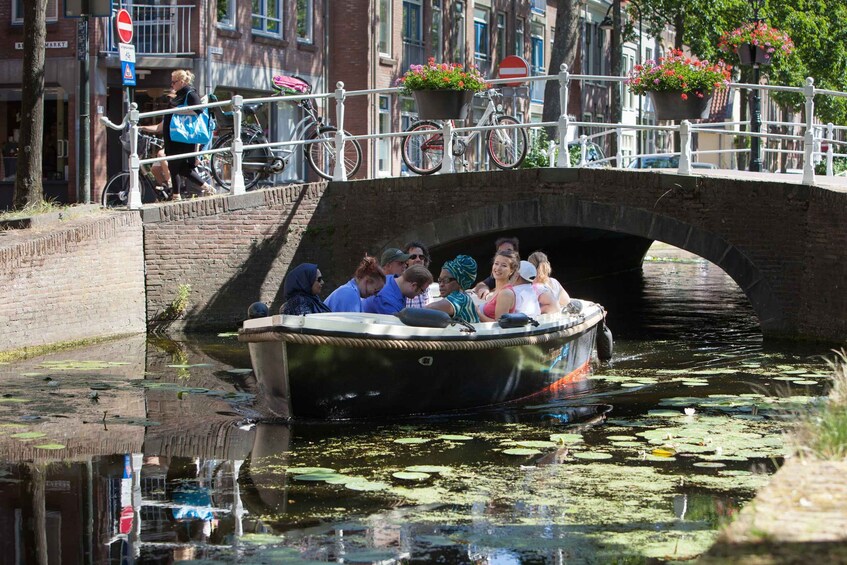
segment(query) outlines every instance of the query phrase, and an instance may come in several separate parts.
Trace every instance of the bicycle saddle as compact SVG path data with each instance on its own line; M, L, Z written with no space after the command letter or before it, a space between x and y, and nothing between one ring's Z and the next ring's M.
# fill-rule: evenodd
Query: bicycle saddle
M248 116L255 115L256 115L257 108L261 105L259 104L243 104L242 109L243 113Z

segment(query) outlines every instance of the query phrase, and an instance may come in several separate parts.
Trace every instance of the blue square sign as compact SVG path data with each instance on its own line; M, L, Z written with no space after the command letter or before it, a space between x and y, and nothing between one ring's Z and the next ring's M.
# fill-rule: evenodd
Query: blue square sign
M123 86L136 86L136 81L135 62L121 62L122 76L122 82Z

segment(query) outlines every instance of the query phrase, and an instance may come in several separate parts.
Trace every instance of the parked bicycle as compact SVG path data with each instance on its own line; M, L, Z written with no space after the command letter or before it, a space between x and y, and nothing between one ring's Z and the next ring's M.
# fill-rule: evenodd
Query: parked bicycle
M269 143L257 111L259 105L246 104L241 107L245 117L241 127L241 139L245 146L242 158L242 171L246 190L250 190L256 187L260 181L282 172L295 153L297 146L273 148L266 147L252 148L248 146ZM296 102L306 115L296 124L291 139L310 141L303 148L305 157L310 167L321 177L329 180L333 178L335 166L335 143L336 127L326 124L312 103L311 98ZM211 158L211 169L216 182L225 187L231 186L232 154L227 152L213 154ZM280 96L295 94L307 94L311 92L311 84L298 77L274 76L274 88ZM217 124L222 134L213 143L212 149L231 146L233 139L232 112L222 112L218 109L216 113ZM361 166L362 152L360 144L355 140L345 141L344 166L348 177L352 177Z
M139 172L139 180L142 203L151 203L160 201L171 200L171 188L164 183L157 181L153 171L153 164L141 165ZM112 176L108 181L101 195L101 202L104 207L126 206L129 200L130 182L130 173L127 169ZM163 140L154 136L139 133L137 151L140 159L148 159L156 157L164 145ZM129 155L129 145L128 136L126 132L120 137L125 152Z
M465 135L454 135L451 146L452 155L459 158L464 156L468 146L479 134L483 132L487 153L494 164L501 169L512 169L520 165L527 153L527 135L523 128L516 127L504 127L482 131L473 131ZM406 131L411 134L405 137L402 146L402 158L408 168L417 174L426 175L434 173L442 167L444 142L441 123L428 120L414 122ZM512 126L520 123L516 118L505 114L500 106L494 104L494 99L501 95L498 91L491 89L481 94L489 99L484 112L477 123L478 126Z

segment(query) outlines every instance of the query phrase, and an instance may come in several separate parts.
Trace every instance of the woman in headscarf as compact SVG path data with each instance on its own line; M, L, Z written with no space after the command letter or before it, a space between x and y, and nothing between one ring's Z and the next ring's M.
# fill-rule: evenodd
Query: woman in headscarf
M438 282L440 294L443 298L426 306L447 313L453 318L473 323L480 322L473 300L465 291L473 286L477 276L477 264L473 258L465 255L458 255L455 259L445 262L439 275Z
M280 309L280 314L289 315L301 315L331 311L321 299L319 295L323 285L323 278L316 264L303 263L291 270L285 278L283 289L285 302Z

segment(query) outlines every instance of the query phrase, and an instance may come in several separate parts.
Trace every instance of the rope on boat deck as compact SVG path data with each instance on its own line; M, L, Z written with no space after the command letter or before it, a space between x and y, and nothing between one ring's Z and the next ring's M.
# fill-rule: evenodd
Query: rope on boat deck
M249 342L275 342L282 341L300 344L315 345L329 345L356 348L391 349L406 349L432 351L450 351L495 349L499 348L542 344L578 333L585 330L585 320L565 329L550 333L533 336L525 336L474 341L443 341L389 340L382 339L352 338L333 336L323 336L294 333L286 333L272 330L245 334L250 336Z

